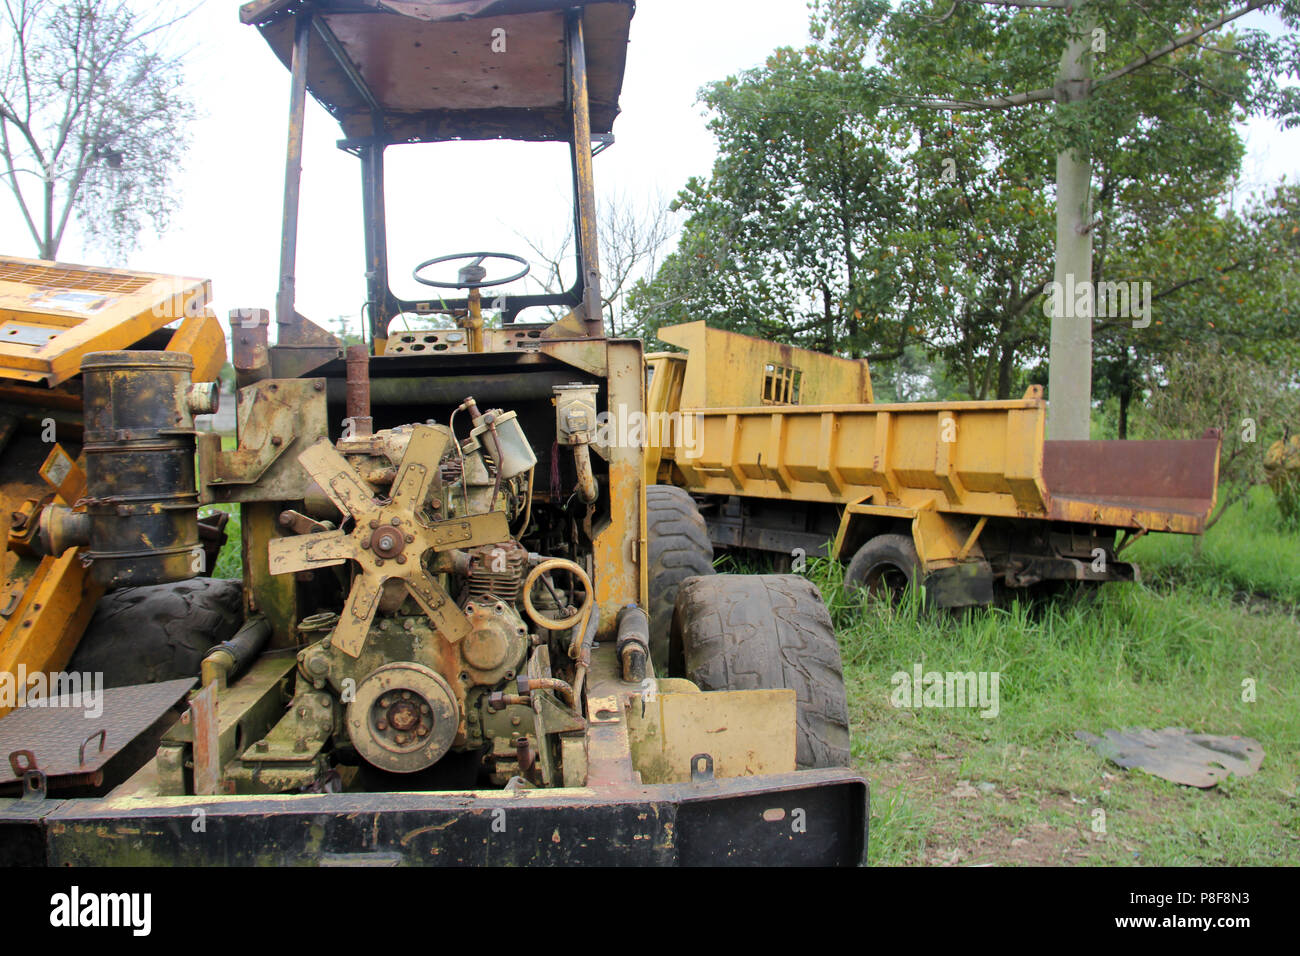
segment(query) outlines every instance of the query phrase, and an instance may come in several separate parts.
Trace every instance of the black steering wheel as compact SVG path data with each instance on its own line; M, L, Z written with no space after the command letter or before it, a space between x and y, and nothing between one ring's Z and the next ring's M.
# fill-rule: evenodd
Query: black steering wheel
M428 260L415 267L412 274L414 280L427 286L449 289L477 289L490 286L503 285L517 280L527 275L531 268L528 261L517 255L494 252L474 252L446 255ZM460 268L456 282L442 282L422 277L419 273L428 267L442 263L461 259L472 259L469 264ZM506 278L487 280L487 271L480 264L486 259L499 259L510 260L523 266L521 271Z

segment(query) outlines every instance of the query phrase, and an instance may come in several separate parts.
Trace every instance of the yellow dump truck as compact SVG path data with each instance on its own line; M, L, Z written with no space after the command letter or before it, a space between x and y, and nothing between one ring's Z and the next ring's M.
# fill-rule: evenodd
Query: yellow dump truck
M1045 402L1038 385L1017 400L875 404L867 364L713 329L696 322L661 329L660 339L685 351L648 355L648 483L684 489L696 501L714 547L757 550L797 558L821 554L846 563L845 582L874 594L898 593L910 583L924 585L927 602L937 607L990 604L997 590L1055 581L1136 580L1137 567L1118 558L1126 546L1148 532L1200 534L1215 503L1220 436L1213 429L1199 439L1163 441L1045 441Z
M85 516L86 461L83 452L82 357L97 351L132 348L166 350L192 362L193 382L213 382L225 360L225 334L208 305L210 284L203 280L0 256L0 675L61 672L69 663L106 587L91 577L82 548L52 555L39 539L38 517L51 503L75 508L75 514ZM194 560L211 569L223 522L199 528L208 540L195 542ZM0 717L9 712L17 701L0 689ZM118 501L113 509L131 509L131 502Z

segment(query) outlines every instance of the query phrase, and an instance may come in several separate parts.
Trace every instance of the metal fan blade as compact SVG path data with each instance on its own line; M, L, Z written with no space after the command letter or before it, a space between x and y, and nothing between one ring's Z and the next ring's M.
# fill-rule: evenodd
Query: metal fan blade
M359 575L355 580L332 636L332 643L351 657L358 657L364 645L372 621L378 606L383 587L383 580L377 576Z
M466 616L455 604L443 588L425 571L421 569L405 579L408 591L422 608L444 639L451 643L456 643L468 635L472 629Z
M327 439L321 439L300 455L298 459L313 480L344 514L349 514L355 518L375 509L378 505L370 488L365 484L346 460Z
M273 539L269 544L269 569L272 574L289 573L344 563L353 553L353 544L347 534L340 530Z
M448 444L448 439L445 434L427 425L418 425L414 428L391 491L392 502L415 514L422 507L435 477L439 463Z

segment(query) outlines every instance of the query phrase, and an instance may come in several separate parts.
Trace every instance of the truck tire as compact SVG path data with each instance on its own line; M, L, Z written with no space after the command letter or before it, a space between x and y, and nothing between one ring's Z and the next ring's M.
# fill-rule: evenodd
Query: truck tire
M672 485L650 485L646 488L648 544L649 633L651 659L657 676L667 675L669 636L675 603L681 583L688 577L714 574L713 550L705 523L694 501L685 490Z
M859 548L847 566L843 578L845 590L851 592L861 592L861 597L876 597L891 602L898 601L909 586L920 586L922 570L915 545L910 536L899 534L882 534L872 538Z
M232 638L243 621L242 581L197 578L180 582L152 586L123 588L102 597L68 666L69 671L102 673L105 688L157 682L199 675L201 661L213 645Z
M673 621L674 643L679 646L683 675L704 690L795 689L797 704L796 762L799 769L848 766L850 755L848 712L840 652L827 609L815 585L799 575L720 575L690 579L681 586Z

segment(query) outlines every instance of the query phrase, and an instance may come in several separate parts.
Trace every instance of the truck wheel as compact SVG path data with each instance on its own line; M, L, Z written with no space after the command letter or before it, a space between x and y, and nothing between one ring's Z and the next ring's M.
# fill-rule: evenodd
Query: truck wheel
M861 596L880 598L892 603L900 600L908 587L920 585L921 567L914 543L910 536L899 534L883 534L870 539L856 552L847 567L843 578L846 591L860 592Z
M243 621L242 581L197 578L176 583L126 588L108 593L100 600L68 667L69 671L102 673L105 688L157 682L199 675L201 661L214 644L230 639Z
M681 586L673 620L674 645L679 645L683 675L704 690L795 689L797 702L797 766L802 769L849 765L848 710L839 648L827 609L815 585L798 575L722 575L691 579Z
M646 488L649 567L648 576L651 660L657 675L667 675L669 636L674 607L681 584L688 577L714 574L713 551L706 526L693 499L683 489L668 485L651 485Z

